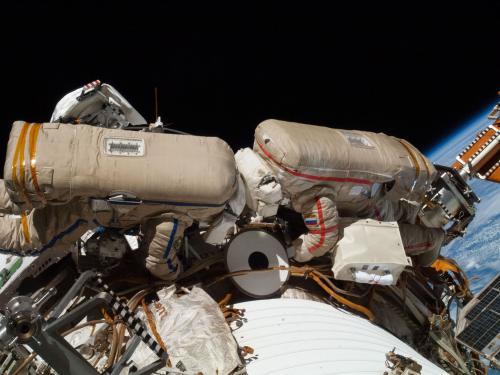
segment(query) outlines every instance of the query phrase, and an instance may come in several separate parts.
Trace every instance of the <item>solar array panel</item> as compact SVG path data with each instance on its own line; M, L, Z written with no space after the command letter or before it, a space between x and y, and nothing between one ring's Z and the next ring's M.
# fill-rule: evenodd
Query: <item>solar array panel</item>
M469 347L479 352L496 353L500 348L499 341L493 342L496 337L500 335L500 273L494 281L487 286L476 298L479 302L467 313L465 317L469 323L464 330L458 334L457 339ZM500 356L500 351L494 356L497 361Z
M469 312L466 316L466 320L472 320L477 317L482 310L497 297L500 290L500 278L498 275L497 278L483 290L481 292L476 298L479 302Z

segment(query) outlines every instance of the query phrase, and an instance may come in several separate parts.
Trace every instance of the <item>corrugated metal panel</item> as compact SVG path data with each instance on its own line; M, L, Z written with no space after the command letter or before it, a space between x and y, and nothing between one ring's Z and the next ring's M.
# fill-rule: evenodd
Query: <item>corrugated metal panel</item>
M236 329L233 333L240 346L248 345L255 350L254 359L247 367L248 375L273 374L368 374L381 375L388 370L385 365L385 354L395 347L396 353L410 357L423 366L422 375L447 374L407 345L388 332L364 319L344 311L322 303L306 300L282 299L271 299L246 302L235 305L239 309L245 309L246 320L241 328Z

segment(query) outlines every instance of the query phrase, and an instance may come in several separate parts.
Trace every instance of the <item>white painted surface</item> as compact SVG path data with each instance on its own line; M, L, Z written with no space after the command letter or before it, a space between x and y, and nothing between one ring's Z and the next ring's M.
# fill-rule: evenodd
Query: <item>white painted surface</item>
M385 365L385 354L395 347L395 352L412 358L423 366L422 375L447 374L407 345L388 332L364 319L322 303L306 300L282 299L252 301L236 304L236 308L246 310L245 315L247 322L233 333L240 346L248 345L255 350L254 359L247 367L248 375L275 374L300 375L319 374L366 374L381 375L388 370Z
M285 249L279 240L263 230L252 230L239 233L231 242L226 253L226 261L227 267L230 272L251 270L250 261L251 255L255 252L259 252L269 263L264 268L280 267L289 268L288 256ZM243 292L260 298L273 295L285 284L289 276L288 270L270 270L259 272L256 277L255 273L233 277L234 281Z

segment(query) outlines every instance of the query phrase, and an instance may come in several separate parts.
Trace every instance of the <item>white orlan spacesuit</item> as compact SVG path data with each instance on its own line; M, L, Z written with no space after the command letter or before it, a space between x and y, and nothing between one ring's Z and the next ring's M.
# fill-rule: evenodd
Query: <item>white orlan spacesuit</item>
M418 256L418 263L428 266L437 256L444 238L443 229L428 228L418 223L417 214L424 195L436 175L434 167L419 151L406 141L379 133L340 130L317 126L271 120L266 120L256 128L254 148L240 150L235 156L239 170L247 186L247 200L250 206L259 216L273 216L281 200L281 194L288 199L294 210L301 213L308 232L294 241L292 251L296 260L306 262L315 257L322 256L333 248L339 239L340 227L340 217L357 218L371 218L379 221L397 221L407 256Z
M68 94L58 103L50 123L36 124L15 122L10 135L4 172L5 181L0 180L0 249L27 254L41 252L50 247L60 246L68 248L89 229L98 226L121 228L125 229L140 225L143 236L142 244L147 252L146 267L154 275L163 279L174 279L181 269L176 252L185 229L195 220L210 221L220 213L236 188L237 175L232 149L219 138L190 136L123 130L118 129L124 126L147 123L124 98L111 86L95 82ZM88 123L95 126L79 124Z

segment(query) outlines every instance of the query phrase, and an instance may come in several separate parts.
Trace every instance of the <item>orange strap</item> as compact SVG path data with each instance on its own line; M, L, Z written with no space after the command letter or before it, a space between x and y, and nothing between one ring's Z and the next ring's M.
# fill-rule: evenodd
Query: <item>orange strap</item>
M27 193L25 183L25 146L27 134L30 124L24 123L19 136L12 162L12 179L15 186L20 189L24 196L28 204L31 205L31 201ZM18 165L18 160L19 162L19 177L17 173Z
M21 216L21 222L22 226L23 234L27 243L31 243L31 241L28 223L26 214L24 212Z
M42 124L35 124L31 127L29 136L30 152L30 168L33 185L37 194L41 199L43 203L46 203L46 199L44 195L39 186L37 177L36 166L36 153L37 141L41 125Z

